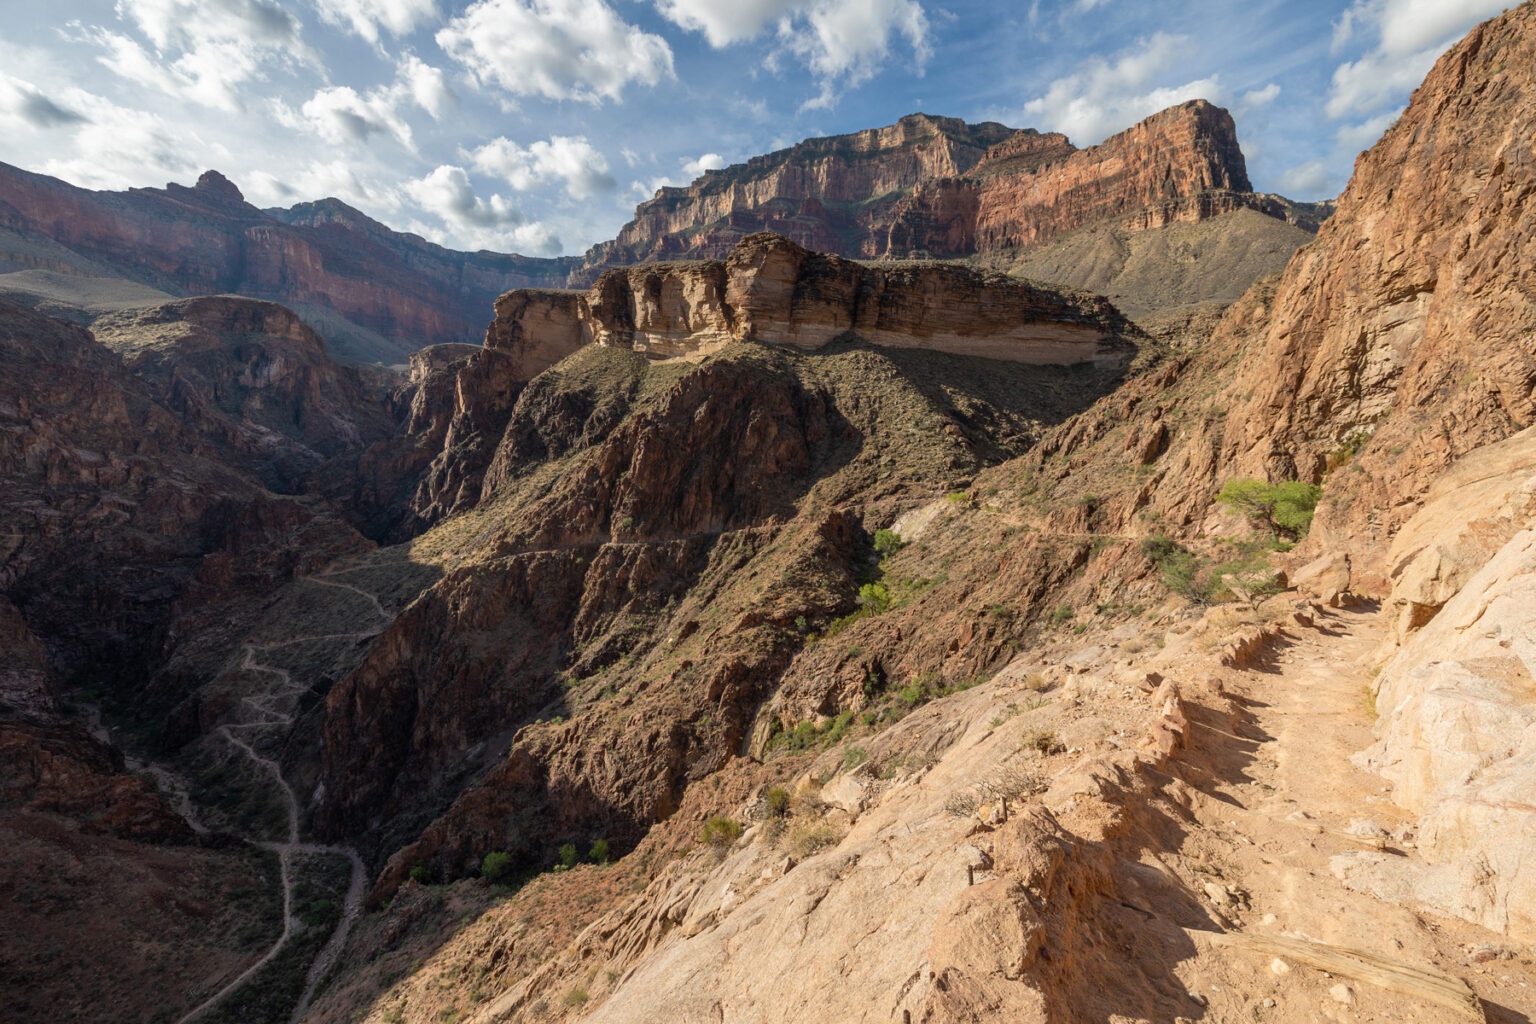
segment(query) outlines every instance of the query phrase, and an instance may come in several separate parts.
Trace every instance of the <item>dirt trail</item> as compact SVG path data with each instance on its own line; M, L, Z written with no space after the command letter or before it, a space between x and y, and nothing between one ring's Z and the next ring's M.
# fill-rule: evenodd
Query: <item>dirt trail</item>
M250 713L244 720L221 725L215 734L269 776L287 817L286 837L279 842L263 841L254 844L278 855L283 893L283 930L275 942L263 955L229 983L181 1018L178 1024L190 1024L243 985L280 954L293 935L297 922L294 914L295 882L292 859L297 855L332 855L348 857L351 873L340 921L307 973L305 988L291 1019L298 1021L305 1014L318 986L344 946L352 926L362 910L367 880L366 870L360 856L350 847L305 843L300 835L300 803L278 762L262 754L238 733L288 732L294 722L294 707L309 685L296 681L287 669L261 662L260 654L285 646L315 640L355 640L376 636L392 617L374 595L357 587L329 579L338 569L299 581L347 590L366 598L381 620L379 627L365 630L308 635L266 644L246 643L241 670L275 679L275 686L243 698L240 705ZM187 815L194 828L205 831L193 815ZM190 803L180 786L177 790L190 812Z
M1185 760L1197 827L1187 830L1176 855L1180 872L1217 922L1237 940L1218 949L1197 931L1190 934L1201 953L1177 968L1184 985L1207 1000L1206 1020L1465 1021L1476 1017L1437 1005L1410 991L1334 975L1273 953L1274 942L1309 942L1362 951L1466 979L1482 1000L1489 1022L1527 1021L1536 1007L1536 966L1516 943L1465 922L1426 915L1346 888L1329 870L1332 856L1369 848L1414 858L1412 817L1392 803L1383 778L1355 766L1348 758L1371 743L1373 718L1366 690L1383 624L1373 612L1346 610L1320 620L1318 630L1297 629L1266 663L1226 681L1225 688L1243 710L1235 722L1195 719Z

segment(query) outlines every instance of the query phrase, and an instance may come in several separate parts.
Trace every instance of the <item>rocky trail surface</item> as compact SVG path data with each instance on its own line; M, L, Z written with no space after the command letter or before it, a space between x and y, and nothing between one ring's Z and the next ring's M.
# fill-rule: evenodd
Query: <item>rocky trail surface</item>
M1206 1008L1205 1020L1528 1021L1536 1006L1536 966L1529 952L1503 936L1456 919L1429 915L1346 888L1331 869L1335 858L1364 849L1415 859L1413 816L1394 805L1380 776L1356 766L1350 757L1370 744L1374 719L1369 693L1384 627L1380 614L1355 607L1318 620L1316 629L1296 630L1251 667L1221 681L1225 695L1241 710L1230 723L1192 711L1187 750L1169 771L1181 779L1168 787L1189 816L1178 848L1159 855L1201 902L1221 931L1187 930L1199 954L1168 967Z

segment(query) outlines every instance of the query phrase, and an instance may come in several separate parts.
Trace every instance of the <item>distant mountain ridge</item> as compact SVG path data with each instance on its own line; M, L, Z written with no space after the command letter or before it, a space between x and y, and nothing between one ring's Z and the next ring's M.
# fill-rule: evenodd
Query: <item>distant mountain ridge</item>
M1030 249L1095 223L1133 232L1207 221L1245 208L1314 233L1331 204L1302 204L1252 191L1232 117L1222 108L1196 99L1161 112L1095 146L1079 150L1063 135L914 113L887 127L813 139L703 175L688 186L662 188L610 242L594 245L583 257L542 258L451 250L387 227L333 197L282 209L257 209L221 173L206 171L196 185L97 193L0 163L0 274L33 271L122 279L176 296L234 293L287 304L317 327L341 359L397 364L423 345L479 340L496 297L515 288L590 287L605 270L658 260L723 258L744 236L772 230L809 249L862 259L995 257ZM1046 260L1069 286L1089 283L1091 269ZM1232 297L1252 280L1246 263ZM49 281L49 299L57 298L58 280ZM15 291L36 285L12 280Z

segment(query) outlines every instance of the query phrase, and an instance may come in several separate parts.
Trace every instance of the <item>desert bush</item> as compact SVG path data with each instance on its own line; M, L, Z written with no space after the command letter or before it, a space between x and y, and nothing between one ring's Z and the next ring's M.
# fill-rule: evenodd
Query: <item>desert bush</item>
M946 798L944 806L946 813L952 817L966 817L974 814L980 803L979 794L972 790L967 789L952 794Z
M1024 738L1024 744L1026 748L1037 750L1044 755L1050 755L1062 752L1065 748L1056 733L1046 730L1032 730L1026 732Z
M600 865L607 865L611 860L611 852L609 844L606 839L598 838L592 845L588 857L591 862Z
M558 848L556 870L568 870L574 867L578 861L577 847L572 843L565 843Z
M787 832L788 843L795 854L802 858L834 845L840 840L841 836L837 828L829 822L814 818L801 818L792 823Z
M431 883L431 871L426 865L417 863L410 868L409 873L409 878L419 884L426 885Z
M782 817L788 812L790 801L790 794L784 786L773 786L768 788L764 795L765 804L770 817Z
M717 815L706 820L701 829L701 840L706 844L717 849L723 849L733 844L741 835L743 830L740 823L728 817Z
M898 533L890 529L878 529L874 536L874 548L882 558L894 554L904 547L905 543Z

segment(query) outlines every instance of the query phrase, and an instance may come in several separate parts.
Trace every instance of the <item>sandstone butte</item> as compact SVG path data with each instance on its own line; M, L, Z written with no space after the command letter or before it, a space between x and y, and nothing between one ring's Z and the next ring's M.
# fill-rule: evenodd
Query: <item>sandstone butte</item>
M1482 25L1439 59L1397 124L1366 154L1315 241L1221 312L1138 326L1102 299L928 262L865 265L760 231L759 213L817 231L922 249L1027 243L1052 222L1013 214L1038 199L1063 217L1176 218L1248 193L1222 140L1223 113L1195 103L1081 153L1057 138L928 119L767 157L661 197L645 217L714 218L688 260L604 268L583 290L515 289L498 300L484 343L416 351L405 379L332 363L318 334L281 305L232 295L176 299L73 323L0 301L0 551L0 864L6 1009L29 1019L352 1021L877 1021L1522 1020L1536 1013L1533 696L1536 479L1536 5L1524 4ZM1321 485L1314 521L1289 551L1215 499L1224 482L1245 477ZM909 189L857 228L831 200L790 195L805 168L852 189ZM854 160L859 146L902 154L879 166ZM678 236L657 219L646 244Z

